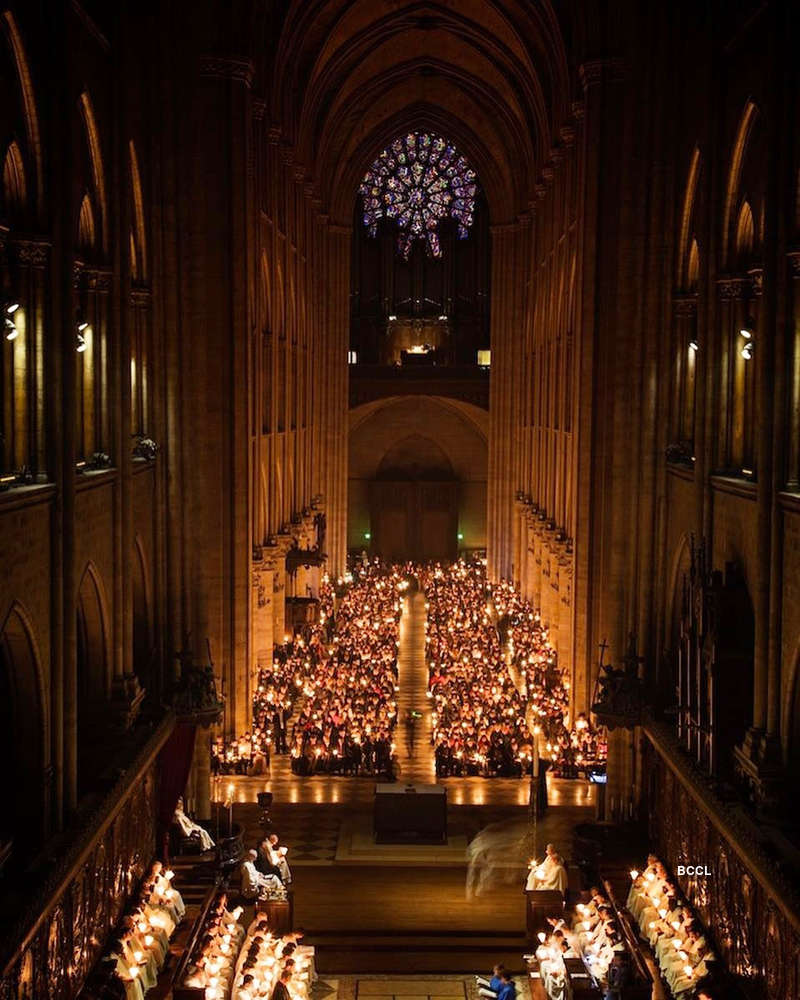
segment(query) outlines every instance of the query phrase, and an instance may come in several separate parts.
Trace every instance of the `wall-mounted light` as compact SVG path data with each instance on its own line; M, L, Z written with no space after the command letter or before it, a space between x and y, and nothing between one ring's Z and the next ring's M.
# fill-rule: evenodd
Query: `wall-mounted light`
M358 361L358 356L357 351L353 350L348 350L347 355L348 364L355 365Z
M397 319L397 315L393 314L388 315L388 319L390 322L398 320Z
M371 539L371 533L369 532L365 532L363 538L368 541Z
M458 541L463 541L464 537L463 533L462 532L458 532L457 537Z
M491 365L491 350L477 350L477 363L479 367L489 368Z
M441 321L447 321L448 317L446 314L442 314L438 316L438 320Z
M691 339L688 345L690 351L696 354L699 350L699 342L695 339Z
M753 353L755 326L754 321L748 317L739 329L739 335L743 342L739 352L744 360L751 360Z

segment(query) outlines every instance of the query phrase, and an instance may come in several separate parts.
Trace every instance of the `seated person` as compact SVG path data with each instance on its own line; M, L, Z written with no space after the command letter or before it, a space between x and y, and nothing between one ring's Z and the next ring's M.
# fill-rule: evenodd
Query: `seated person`
M255 864L257 857L257 851L249 850L241 866L241 895L248 900L256 900L263 890L280 888L281 884L279 877L273 874L265 875L258 871Z
M552 844L547 844L545 858L539 866L535 862L531 862L530 869L526 885L526 890L555 890L564 893L567 887L567 874L562 860Z
M284 969L281 974L279 979L274 988L272 993L271 1000L290 1000L291 995L289 989L289 983L291 982L292 974L290 970Z
M497 995L498 1000L516 1000L516 988L511 974L508 970L503 969L500 974L501 985Z
M255 1000L256 996L255 991L255 980L252 974L247 973L242 978L241 985L234 991L233 1000Z
M183 798L179 798L173 818L173 822L178 828L182 836L186 838L195 838L199 839L201 850L204 853L214 848L215 844L208 832L201 826L190 819L185 813Z
M292 875L286 857L289 849L280 845L278 834L272 833L268 838L268 843L271 853L273 864L277 867L279 875L285 885L289 885L292 881Z
M492 1000L496 998L502 984L501 975L505 967L501 964L497 964L493 966L492 975L489 980L483 977L475 976L478 987L478 991L481 996L489 997Z

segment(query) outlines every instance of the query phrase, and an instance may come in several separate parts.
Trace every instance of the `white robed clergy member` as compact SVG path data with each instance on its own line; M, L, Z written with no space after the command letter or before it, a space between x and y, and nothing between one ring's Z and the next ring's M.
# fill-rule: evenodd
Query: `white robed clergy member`
M199 836L202 851L205 852L214 848L215 843L208 832L201 826L189 818L185 813L183 799L179 797L173 820L180 830L182 835L187 838L195 835Z
M264 875L256 870L255 863L257 856L257 851L249 850L241 866L241 893L244 898L250 900L256 899L263 889L277 889L282 885L281 880L275 875Z
M288 852L288 848L279 845L279 837L275 834L271 834L268 839L267 843L270 854L269 859L271 864L279 870L281 879L286 886L292 882L292 876L286 856Z
M535 860L530 863L530 868L526 884L526 890L557 890L563 894L567 887L567 874L562 860L552 844L547 844L545 857L539 865Z

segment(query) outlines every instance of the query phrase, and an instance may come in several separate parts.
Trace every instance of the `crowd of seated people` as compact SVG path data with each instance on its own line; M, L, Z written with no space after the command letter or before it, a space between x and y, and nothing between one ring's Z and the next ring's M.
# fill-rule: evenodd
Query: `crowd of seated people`
M350 582L338 600L333 630L325 626L332 611L330 586L326 588L319 626L315 627L310 648L311 665L306 678L305 699L293 725L291 739L291 765L294 773L304 775L323 773L384 776L390 779L393 773L394 732L396 724L397 657L401 608L400 595L406 585L400 568L386 569L376 562L354 567ZM322 638L333 635L328 646Z
M654 855L649 855L644 871L631 871L632 882L626 906L639 926L642 936L648 940L658 963L662 975L674 997L702 996L713 997L713 981L718 972L716 960L702 927L679 887L669 876L662 862Z
M428 606L426 649L429 671L429 691L434 703L433 733L437 773L441 776L479 775L514 777L530 771L534 753L531 734L526 723L526 701L513 681L497 622L498 609L482 563L459 562L450 567L433 566L419 571ZM525 609L524 622L521 612L513 627L520 647L526 649L531 660L535 654L555 659L530 607L519 600L519 607ZM549 723L551 713L561 723L567 700L563 695L537 688L533 693L541 723ZM498 587L501 597L503 618L510 619L512 602L508 585ZM562 685L561 672L552 666L552 681L557 687ZM537 720L534 736L547 731Z
M547 758L552 761L552 773L557 777L574 778L592 773L596 775L605 773L607 754L607 742L604 730L594 729L585 714L579 714L571 728L567 726L570 681L558 667L556 654L540 616L507 580L492 587L492 603L501 626L501 632L506 635L510 663L524 680L525 692L530 695L537 726L541 732Z
M584 962L596 981L609 991L622 989L631 977L630 957L611 902L597 886L590 888L589 902L577 904L573 926L573 933Z
M169 951L169 941L185 913L185 907L180 894L172 885L173 871L163 869L161 862L155 862L141 887L137 901L122 919L120 931L108 959L114 962L114 975L121 988L119 992L128 1000L140 1000L156 983Z
M303 933L296 932L277 937L271 933L267 917L257 916L250 927L236 965L232 996L235 1000L308 1000L315 976L314 967L314 949L299 944Z
M265 775L270 773L271 754L288 754L288 738L296 701L303 693L309 694L308 680L315 662L315 650L320 640L319 630L314 630L309 643L302 636L290 637L274 647L272 665L260 668L252 710L252 729L236 739L226 741L221 738L216 739L212 747L212 771L217 774Z
M204 991L205 1000L225 1000L229 997L237 960L246 933L239 921L243 908L237 907L232 911L227 910L227 897L223 892L209 911L206 920L185 970L182 986Z
M253 728L233 741L216 740L212 748L212 769L215 774L261 775L269 773L272 754L290 754L292 771L299 775L330 774L392 776L393 767L393 739L396 722L397 657L400 611L399 593L407 586L401 567L387 568L375 560L356 564L352 572L334 582L325 579L320 592L318 621L305 627L301 636L289 637L274 649L272 665L262 668L253 702ZM297 703L302 697L303 705L298 712Z
M577 904L570 927L564 919L549 919L552 930L549 934L542 932L538 934L539 942L535 954L544 988L549 1000L565 1000L570 994L570 977L567 972L566 959L581 959L583 968L605 997L617 998L624 994L624 988L631 980L631 959L613 908L609 901L597 887L591 887L589 902Z

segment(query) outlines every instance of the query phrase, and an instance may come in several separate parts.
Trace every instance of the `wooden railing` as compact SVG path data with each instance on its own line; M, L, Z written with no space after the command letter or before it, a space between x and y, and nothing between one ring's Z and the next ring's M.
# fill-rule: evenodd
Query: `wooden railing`
M698 877L678 876L677 881L715 940L716 947L730 971L736 975L748 996L769 997L800 997L800 968L796 959L800 951L800 911L796 888L761 844L756 825L739 807L722 801L710 779L699 771L681 750L674 735L664 724L652 723L643 727L647 738L644 772L647 776L650 833L657 852L673 871L680 865L699 865L710 868L711 875Z
M171 714L164 718L136 755L110 792L74 834L67 848L0 945L0 1000L70 1000L77 995L93 966L103 951L111 929L115 926L155 854L158 792L158 753L174 729L175 719Z

